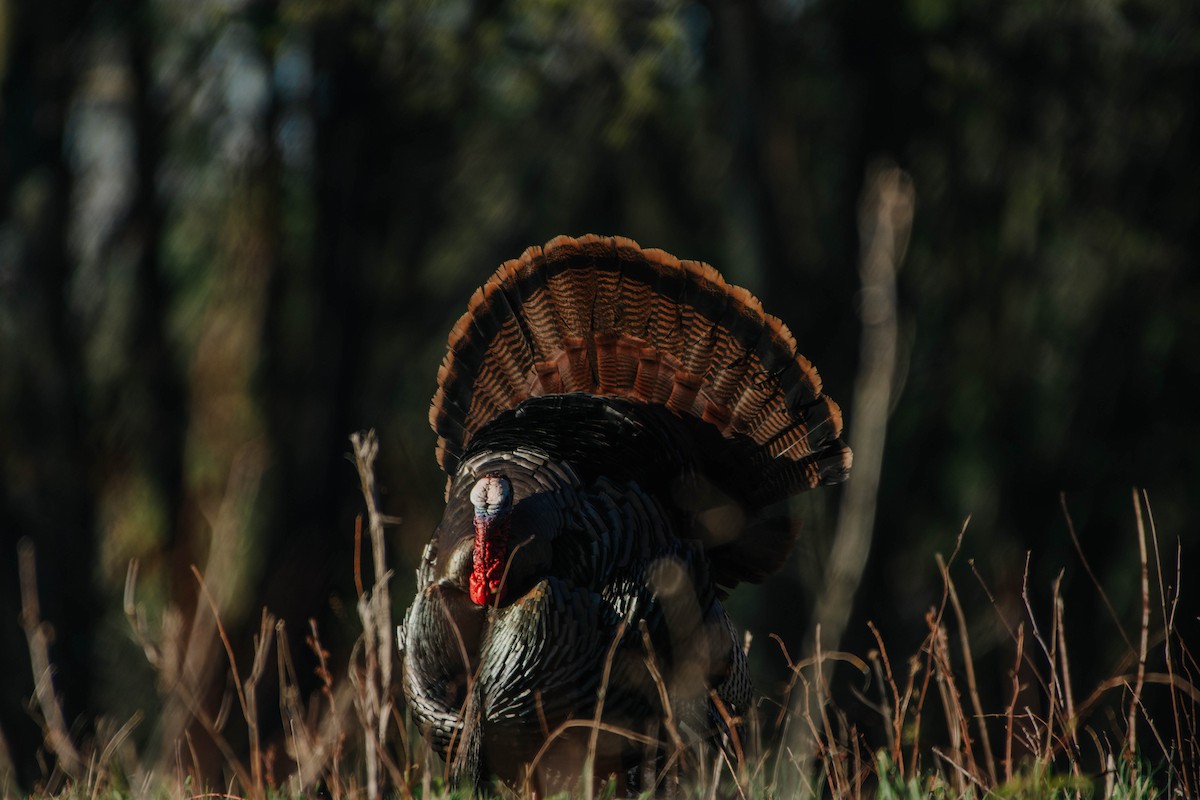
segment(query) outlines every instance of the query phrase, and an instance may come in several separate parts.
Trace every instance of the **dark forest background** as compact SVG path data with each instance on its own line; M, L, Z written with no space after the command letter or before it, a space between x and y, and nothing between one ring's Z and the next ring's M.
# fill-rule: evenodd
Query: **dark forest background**
M1027 550L1031 601L1045 611L1060 570L1079 683L1112 675L1128 651L1074 551L1059 500L1064 495L1089 562L1131 635L1141 610L1131 487L1147 490L1168 574L1183 548L1182 624L1196 627L1198 549L1200 330L1200 4L1183 1L768 0L732 3L653 0L422 2L407 0L0 0L0 731L27 781L42 737L28 703L35 687L19 617L18 540L34 543L42 614L53 627L54 684L80 737L99 719L148 713L134 738L153 747L158 694L120 607L128 561L139 559L139 594L152 615L187 628L198 603L192 563L206 575L234 643L247 650L263 604L290 622L303 675L312 672L301 632L316 617L329 647L345 652L360 630L353 604L354 519L363 505L346 435L371 426L380 432L384 510L404 520L389 532L397 611L409 602L415 559L441 512L442 485L425 416L448 329L498 263L559 234L614 233L716 266L786 322L847 413L859 364L858 200L870 165L887 158L911 174L918 201L908 255L898 277L901 379L890 417L871 555L844 644L859 653L875 645L864 623L873 619L896 652L910 653L925 633L924 611L942 596L934 553L948 553L969 514L956 574L969 614L983 693L997 696L1009 687L1008 635L965 561L971 558L1004 612L1018 609ZM783 573L733 600L738 624L754 631L758 688L773 693L786 673L769 631L799 648L833 532L839 488L796 500L803 541Z

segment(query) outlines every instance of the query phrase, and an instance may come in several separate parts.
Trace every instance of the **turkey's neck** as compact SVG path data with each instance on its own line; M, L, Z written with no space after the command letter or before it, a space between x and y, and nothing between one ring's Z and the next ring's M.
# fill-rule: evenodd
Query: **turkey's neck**
M501 585L508 556L510 527L510 508L491 513L476 511L474 518L475 543L473 569L469 582L469 591L472 602L478 605L487 605L501 596Z

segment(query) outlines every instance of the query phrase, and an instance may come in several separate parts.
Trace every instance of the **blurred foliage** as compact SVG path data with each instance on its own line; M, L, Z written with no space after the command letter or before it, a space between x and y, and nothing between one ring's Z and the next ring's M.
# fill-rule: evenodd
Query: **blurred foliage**
M888 435L875 544L849 645L871 646L862 621L876 618L907 652L940 585L931 554L949 551L965 516L973 518L963 546L1004 610L1020 603L1024 552L1032 548L1035 601L1065 566L1071 632L1106 671L1124 650L1075 557L1058 501L1063 491L1089 559L1131 628L1139 598L1129 486L1146 487L1157 519L1164 570L1173 576L1177 540L1196 563L1200 427L1188 386L1200 386L1199 154L1200 5L1175 0L1016 2L764 0L737 4L675 0L377 0L155 0L10 2L0 2L3 145L0 162L0 630L4 650L0 723L22 759L37 737L23 706L32 686L17 620L16 540L27 535L37 544L45 615L56 627L57 684L72 715L122 714L154 702L139 651L121 630L120 595L127 560L141 559L143 592L155 607L196 608L195 562L209 577L231 631L254 625L262 603L294 624L317 616L336 645L353 642L353 519L360 502L345 436L357 428L380 428L387 509L405 519L393 533L399 598L406 598L411 565L440 513L442 486L424 417L447 332L473 290L503 260L561 233L615 233L716 265L789 324L835 398L850 398L858 355L856 203L867 165L884 156L910 171L918 191L917 222L900 282L904 381ZM732 601L742 625L798 644L805 618L794 611L817 590L837 492L797 500L806 535L788 572ZM980 589L970 597L981 660L1006 636ZM755 646L765 689L783 676L782 659ZM994 664L984 691L1004 691L1007 667Z

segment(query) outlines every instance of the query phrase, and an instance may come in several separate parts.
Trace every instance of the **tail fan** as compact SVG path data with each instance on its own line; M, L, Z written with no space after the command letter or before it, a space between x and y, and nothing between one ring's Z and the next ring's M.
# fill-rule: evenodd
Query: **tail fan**
M759 301L747 290L728 284L714 268L701 262L681 260L659 249L643 249L629 238L588 235L578 238L561 236L506 263L472 296L467 310L452 329L430 412L430 424L438 436L437 457L440 466L452 476L472 435L497 415L533 396L582 392L665 406L676 415L706 422L727 439L755 443L763 482L793 491L841 481L850 468L851 452L840 440L843 419L838 404L823 394L817 370L796 348L794 337L780 320L765 313Z

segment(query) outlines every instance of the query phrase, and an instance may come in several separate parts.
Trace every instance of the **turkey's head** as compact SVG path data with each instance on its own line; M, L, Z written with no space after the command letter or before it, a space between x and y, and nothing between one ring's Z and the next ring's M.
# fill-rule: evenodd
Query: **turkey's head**
M502 475L487 475L478 479L471 491L470 497L473 509L474 545L472 571L469 580L469 595L473 603L482 606L494 603L502 597L505 568L508 560L511 530L512 488L510 481Z

